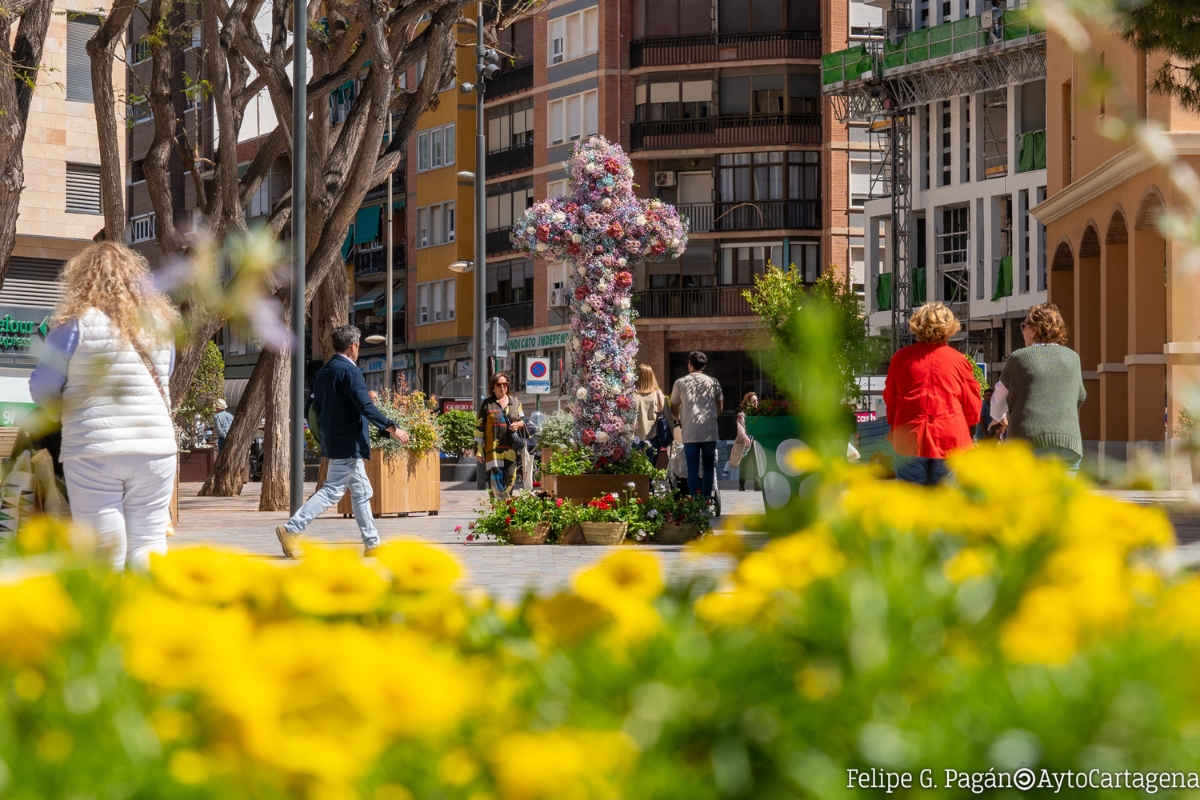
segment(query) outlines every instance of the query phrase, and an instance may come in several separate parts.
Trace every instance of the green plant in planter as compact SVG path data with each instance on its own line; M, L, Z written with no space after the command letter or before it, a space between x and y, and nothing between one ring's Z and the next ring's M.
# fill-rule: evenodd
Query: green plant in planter
M653 478L659 477L659 472L642 451L635 451L619 461L613 461L602 458L595 462L590 453L577 447L570 447L554 453L549 461L543 468L546 474L568 476L592 474L647 475Z
M557 452L572 448L578 445L574 438L575 426L574 417L567 411L557 411L546 418L539 430L537 436L538 445L543 448L547 448Z
M544 523L549 523L551 529L546 543L556 543L560 539L563 529L577 521L577 507L559 498L537 493L522 492L505 499L491 498L484 502L475 520L469 524L466 541L470 542L483 537L510 544L510 530L530 530Z
M633 496L632 488L618 495L610 493L590 501L585 505L580 506L577 522L629 523L630 527L646 525L646 509L641 499Z
M574 476L583 475L593 467L593 461L591 455L577 448L568 448L554 452L549 461L543 468L545 473L551 475Z
M645 514L651 525L657 530L664 524L691 525L697 527L702 535L712 530L713 502L708 498L666 490L654 492L645 505Z
M777 417L790 416L796 413L790 400L785 397L771 397L769 398L762 398L757 406L746 408L744 412L747 417Z
M409 434L409 443L403 444L371 425L370 438L372 449L380 449L387 455L404 455L423 456L440 448L442 443L436 416L421 392L399 394L386 389L375 403L383 415Z
M475 443L476 416L470 411L453 410L444 412L437 417L437 427L440 432L443 452L457 456L468 454L474 451Z

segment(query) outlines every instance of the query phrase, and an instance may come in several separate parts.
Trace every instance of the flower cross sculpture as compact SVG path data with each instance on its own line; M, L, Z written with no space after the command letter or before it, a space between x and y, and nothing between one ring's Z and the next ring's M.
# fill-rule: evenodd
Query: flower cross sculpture
M571 177L572 195L537 202L514 224L512 239L515 248L550 261L568 261L574 287L570 298L572 335L570 342L573 368L570 386L578 441L591 449L597 461L620 460L629 453L633 437L637 342L630 296L633 284L633 264L639 260L659 261L678 257L686 247L687 227L674 208L657 199L642 200L633 193L633 168L621 147L600 137L576 143L572 157L564 164Z

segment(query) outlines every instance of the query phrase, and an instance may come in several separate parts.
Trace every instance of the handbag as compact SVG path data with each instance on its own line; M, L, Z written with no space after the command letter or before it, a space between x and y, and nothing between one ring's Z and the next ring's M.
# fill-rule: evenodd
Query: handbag
M515 452L520 453L526 451L527 443L525 437L511 427L511 421L508 415L508 409L502 409L502 413L505 422L508 426L508 431L512 447Z
M745 439L738 439L733 442L728 459L728 466L732 469L738 468L744 456L749 444L749 436Z
M646 440L656 448L666 448L671 442L671 433L670 426L665 415L666 402L664 398L664 409L657 412L656 419L651 434Z

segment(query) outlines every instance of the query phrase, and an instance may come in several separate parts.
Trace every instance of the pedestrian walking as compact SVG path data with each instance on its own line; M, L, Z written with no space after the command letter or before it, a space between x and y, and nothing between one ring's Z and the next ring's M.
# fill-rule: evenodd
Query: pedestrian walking
M731 449L729 464L731 468L738 468L739 491L744 491L747 478L752 480L753 491L760 491L759 478L753 447L753 438L749 436L746 430L746 411L757 408L759 401L756 392L748 392L743 398L736 417L737 436Z
M1086 398L1079 355L1067 346L1067 327L1057 306L1051 303L1042 303L1031 308L1021 326L1025 347L1014 351L1006 362L996 386L990 409L992 429L1010 438L1028 441L1037 455L1060 459L1072 475L1078 471L1082 458L1082 441L1078 412Z
M981 396L971 363L959 352L946 344L960 329L960 323L943 303L934 301L919 307L911 316L909 326L917 342L895 352L889 366L884 392L891 442L897 454L896 477L920 485L934 486L947 476L946 456L955 451L973 447L972 428L980 420Z
M719 381L703 373L707 365L707 356L701 351L691 351L688 357L688 374L674 383L671 398L671 410L681 422L689 492L707 497L712 497L714 487L718 414L723 410L723 396Z
M669 444L669 434L667 441L662 440L660 429L670 430L669 412L664 394L659 387L653 368L646 364L641 364L635 391L635 435L640 441L651 464L656 466L661 450Z
M97 553L116 569L148 567L150 553L165 553L177 462L177 445L169 395L169 380L175 361L172 329L180 316L167 298L153 288L146 259L119 242L103 242L89 246L65 264L62 274L63 298L53 316L41 358L29 381L33 400L63 424L61 458L74 520L95 530Z
M335 354L317 373L312 383L312 401L316 414L318 439L322 453L329 465L323 484L286 523L275 530L285 555L290 558L299 557L298 536L324 511L337 503L349 490L354 515L360 529L365 555L369 556L380 544L369 501L374 494L363 462L370 458L369 423L404 444L409 441L409 436L378 410L370 398L362 371L357 365L361 334L356 326L344 325L334 329L331 340Z
M214 426L216 431L218 452L222 450L234 420L234 416L228 409L228 402L223 398L218 398L215 403L215 408L217 412L214 418Z
M480 407L477 415L476 438L477 459L484 463L492 496L501 500L510 496L514 487L519 450L524 451L524 439L522 435L525 423L520 400L509 395L510 382L506 373L497 372L489 380L489 394Z

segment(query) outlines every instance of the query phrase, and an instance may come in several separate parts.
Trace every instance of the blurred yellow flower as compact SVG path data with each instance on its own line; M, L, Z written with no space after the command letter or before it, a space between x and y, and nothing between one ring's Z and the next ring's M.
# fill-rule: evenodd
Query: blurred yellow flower
M1055 584L1069 593L1079 618L1085 625L1102 628L1124 624L1132 610L1133 600L1125 554L1115 547L1098 541L1090 543L1080 543L1063 548L1051 554L1047 560L1042 574Z
M1174 532L1168 517L1162 509L1137 505L1094 493L1078 493L1068 506L1066 518L1061 528L1063 539L1085 542L1103 541L1130 550L1144 547L1159 548L1174 544Z
M466 628L469 620L468 611L461 595L448 591L434 591L397 598L393 606L394 613L404 620L407 626L441 640L453 640L462 635Z
M960 584L972 578L978 577L989 574L992 569L992 557L978 548L963 548L942 563L942 571L946 579L956 584Z
M210 773L208 759L202 754L194 750L180 750L171 755L168 768L170 776L178 783L190 786L201 785L208 781Z
M36 575L0 584L0 661L19 664L36 664L42 662L55 645L80 626L80 618L75 606L57 579L49 575Z
M241 607L219 608L182 602L148 590L142 590L122 606L115 626L123 641L126 666L131 675L153 686L165 689L201 688L219 684L228 679L237 679L240 665L250 643L251 623L248 614Z
M755 619L767 603L768 596L762 592L752 588L740 587L730 591L712 592L698 599L695 605L695 613L698 618L711 624L721 626L734 626L747 624Z
M396 588L403 592L418 592L448 590L462 577L463 572L457 561L442 549L414 541L399 541L389 543L376 550L374 554L378 561L394 575Z
M686 545L684 551L686 555L694 556L707 555L723 555L740 556L744 549L743 539L735 533L729 532L716 533L693 540Z
M196 721L190 714L175 708L163 707L154 710L149 716L148 721L161 742L171 742L180 740L193 735L196 729Z
M1000 633L1001 649L1010 660L1020 663L1037 663L1049 665L1066 664L1078 650L1080 642L1080 625L1070 593L1056 586L1042 586L1032 590L1023 597L1016 613L1005 622Z
M526 614L529 625L536 637L545 643L569 646L578 643L598 630L613 619L612 614L596 603L569 593L559 593L547 599L534 600L530 605Z
M735 576L739 583L760 592L768 592L779 589L799 590L813 581L834 576L844 568L845 560L828 530L821 527L770 542L761 550L747 556L737 568Z
M303 562L286 570L282 582L283 594L296 609L306 613L324 616L367 613L377 610L388 587L387 582L377 569L367 564L352 550L308 547Z
M472 782L479 775L479 766L468 750L464 748L459 748L449 752L441 759L438 770L439 776L443 782L456 787L464 786Z
M577 731L559 729L541 734L515 732L506 735L491 749L490 758L495 776L503 797L507 800L528 800L605 797L612 795L611 778L632 764L637 752L632 741L624 733Z
M265 563L235 552L207 547L174 548L168 554L151 554L150 572L160 589L184 601L225 604L256 598L265 604L270 603L276 593L280 571Z
M646 552L640 552L630 549L621 549L608 556L592 567L578 572L573 579L574 590L579 596L604 606L612 597L634 598L646 601L653 600L663 592L664 586L658 561L656 557Z
M71 520L45 514L38 514L22 521L17 529L15 542L18 552L25 554L36 554L55 551L69 550L79 545L81 538L92 538L71 524Z
M1161 598L1155 610L1155 623L1170 636L1177 636L1194 645L1200 642L1200 614L1196 613L1200 606L1200 577L1193 577L1168 589Z
M800 695L810 702L819 702L836 696L840 691L842 684L842 673L837 664L830 661L809 665L799 671L796 676L796 685Z

